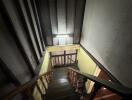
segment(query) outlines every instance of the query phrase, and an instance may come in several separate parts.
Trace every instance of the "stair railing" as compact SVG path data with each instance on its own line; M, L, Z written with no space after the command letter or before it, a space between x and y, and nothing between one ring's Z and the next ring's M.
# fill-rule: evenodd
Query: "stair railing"
M21 93L25 95L27 98L25 99L29 100L27 99L32 100L34 100L33 96L33 92L32 94L33 91L33 88L36 86L40 94L42 99L44 98L44 96L41 88L40 88L38 80L41 81L42 84L46 91L47 87L46 89L46 84L47 83L50 83L51 80L53 75L53 71L49 71L45 73L32 79L28 82L27 82L24 84L18 87L12 91L4 97L4 100L11 100L17 95ZM46 80L46 82L45 84L45 81L43 80Z
M116 83L101 79L92 75L84 73L80 71L70 67L68 69L68 77L71 84L75 89L75 92L79 93L80 97L83 99L84 94L86 94L85 89L85 83L87 80L88 79L94 82L95 82L94 89L87 99L88 100L93 100L93 99L95 96L97 92L102 86L108 89L114 93L118 94L123 100L131 100L132 98L132 89L130 88L128 88L120 84Z
M65 50L63 54L52 55L52 51L50 54L52 61L52 66L57 67L66 66L70 66L74 65L72 66L76 65L77 61L77 49L75 53L69 53L67 54Z

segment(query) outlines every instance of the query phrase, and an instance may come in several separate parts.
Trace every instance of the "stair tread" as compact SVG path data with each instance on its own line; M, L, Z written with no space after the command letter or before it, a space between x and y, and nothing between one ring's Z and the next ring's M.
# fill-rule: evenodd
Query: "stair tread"
M51 83L50 85L49 83L49 87L47 91L45 96L45 100L80 100L80 98L74 91L69 82L67 78L67 71L66 69L62 67L63 68L55 68L54 70L54 74L53 79Z

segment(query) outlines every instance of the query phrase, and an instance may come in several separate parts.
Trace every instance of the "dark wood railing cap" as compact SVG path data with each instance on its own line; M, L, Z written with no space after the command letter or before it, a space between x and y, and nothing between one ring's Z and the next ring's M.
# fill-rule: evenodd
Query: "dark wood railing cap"
M76 72L81 75L94 82L96 83L94 84L98 84L107 88L113 92L118 94L122 96L132 96L132 89L124 86L120 84L116 83L101 79L95 76L88 74L82 72L73 68L69 67L68 69L69 69Z
M8 94L4 97L4 100L10 100L12 98L16 95L22 92L28 88L29 88L35 85L38 79L42 78L41 77L46 75L52 72L53 71L49 71L45 73L40 75L41 76L37 76L33 78L29 81L22 85L13 90Z

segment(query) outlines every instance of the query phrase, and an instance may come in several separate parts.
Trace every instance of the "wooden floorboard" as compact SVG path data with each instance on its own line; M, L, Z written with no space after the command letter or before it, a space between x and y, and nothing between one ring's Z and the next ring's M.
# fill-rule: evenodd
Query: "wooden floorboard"
M61 68L54 68L54 73L52 82L49 84L49 87L45 96L45 100L80 100L79 96L75 93L69 82L67 78L67 70L64 66L64 69L63 67Z

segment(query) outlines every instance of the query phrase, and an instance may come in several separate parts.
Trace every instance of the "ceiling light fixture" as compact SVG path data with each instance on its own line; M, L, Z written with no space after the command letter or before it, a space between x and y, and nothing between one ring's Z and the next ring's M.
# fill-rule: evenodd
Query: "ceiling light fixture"
M68 35L64 35L66 34L62 35L58 35L55 37L60 38L65 38L70 36Z

